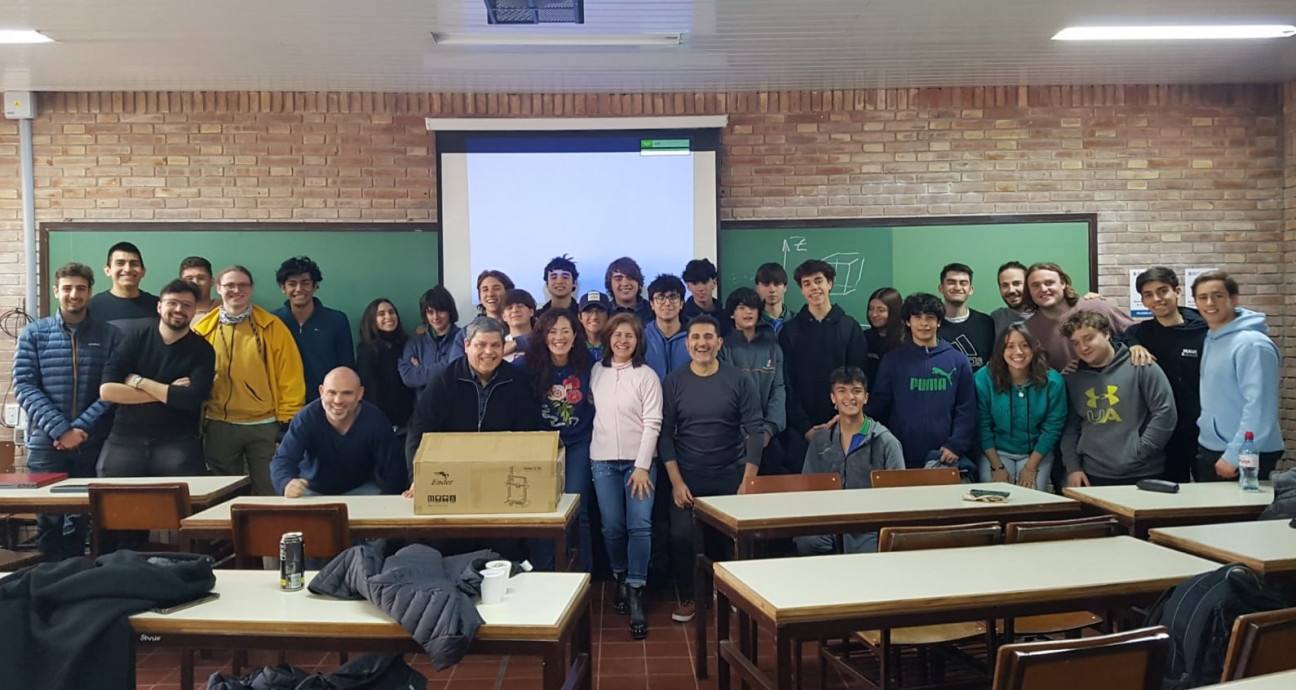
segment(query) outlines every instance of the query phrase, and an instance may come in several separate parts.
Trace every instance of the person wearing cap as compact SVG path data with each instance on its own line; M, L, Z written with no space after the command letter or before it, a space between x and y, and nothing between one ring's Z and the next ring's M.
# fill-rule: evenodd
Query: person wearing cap
M504 360L510 362L525 351L529 341L535 319L536 302L528 291L520 289L510 289L505 294L502 310L503 319L508 331L504 345Z
M723 314L719 310L720 306L715 297L718 273L715 265L708 258L689 260L681 276L688 289L690 296L684 304L681 314L684 322L702 314L709 314L718 318Z
M596 361L601 359L604 348L603 337L603 331L609 319L611 306L611 299L599 291L589 291L581 296L578 302L578 317L586 333L586 345Z
M579 273L573 260L565 254L552 258L544 269L545 290L550 295L550 300L540 307L534 316L538 319L551 309L556 308L566 309L573 312L577 311L577 301L575 293L579 277Z

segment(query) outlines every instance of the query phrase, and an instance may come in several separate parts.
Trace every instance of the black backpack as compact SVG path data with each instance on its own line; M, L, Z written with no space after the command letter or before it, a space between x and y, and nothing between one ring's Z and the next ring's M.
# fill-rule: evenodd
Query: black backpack
M1147 621L1148 626L1163 625L1168 629L1173 645L1162 686L1163 690L1178 690L1220 683L1225 656L1234 622L1239 615L1285 608L1287 604L1281 595L1252 570L1241 564L1231 564L1187 580L1165 593L1149 611Z

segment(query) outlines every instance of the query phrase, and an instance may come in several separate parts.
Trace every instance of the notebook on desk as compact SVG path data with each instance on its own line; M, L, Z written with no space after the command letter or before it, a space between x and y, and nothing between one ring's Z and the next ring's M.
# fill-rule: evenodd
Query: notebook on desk
M69 475L65 473L0 473L0 489L24 489L39 488L67 479Z

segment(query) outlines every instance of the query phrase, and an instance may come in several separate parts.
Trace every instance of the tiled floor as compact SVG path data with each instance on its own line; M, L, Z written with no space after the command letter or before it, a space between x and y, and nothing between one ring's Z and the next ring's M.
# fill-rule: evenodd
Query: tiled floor
M692 671L693 626L674 623L669 618L675 602L662 596L651 600L649 638L643 641L633 641L628 634L628 619L611 611L609 584L595 583L593 654L594 690L702 690L715 687L714 630L710 634L711 652L709 680L695 680ZM541 668L537 657L490 657L470 656L448 671L434 672L426 657L420 655L406 660L428 678L430 690L532 690L539 688ZM178 655L172 652L158 650L142 653L137 660L137 687L141 690L179 690ZM337 666L336 654L290 653L289 662L303 669L328 672ZM206 688L207 678L215 671L229 672L229 654L215 654L210 660L199 659L195 675L197 688ZM806 644L802 685L805 689L819 687L814 644ZM254 667L277 664L277 655L267 652L251 652L249 662ZM850 687L836 672L830 671L828 688L838 689ZM771 659L769 651L762 649L761 660Z

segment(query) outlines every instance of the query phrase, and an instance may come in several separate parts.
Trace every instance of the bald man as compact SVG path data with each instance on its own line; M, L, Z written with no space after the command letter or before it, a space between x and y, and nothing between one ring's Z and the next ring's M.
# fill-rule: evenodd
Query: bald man
M402 448L385 415L379 408L363 400L364 389L356 372L348 367L339 367L330 371L318 389L320 398L311 402L295 415L271 462L271 476L276 493L288 498L312 495L355 495L400 494L410 483Z

